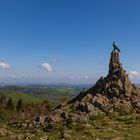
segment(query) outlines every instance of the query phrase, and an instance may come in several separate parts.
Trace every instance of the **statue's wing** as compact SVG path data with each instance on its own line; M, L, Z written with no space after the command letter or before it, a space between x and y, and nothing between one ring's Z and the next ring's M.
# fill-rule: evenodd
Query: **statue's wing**
M120 53L120 50L117 46L116 48Z

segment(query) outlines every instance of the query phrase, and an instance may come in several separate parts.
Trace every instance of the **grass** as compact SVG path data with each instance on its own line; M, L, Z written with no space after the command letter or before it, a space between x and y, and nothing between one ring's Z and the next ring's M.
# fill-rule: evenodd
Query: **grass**
M139 140L140 136L140 114L135 114L135 116L134 118L134 114L130 115L123 115L123 116L119 114L114 116L113 118L107 115L99 114L99 117L95 116L90 120L89 121L84 123L82 122L74 122L66 126L64 126L61 124L57 124L48 132L44 132L43 133L42 128L34 129L24 129L14 128L8 127L9 130L17 134L17 135L20 134L26 135L28 133L34 133L35 136L30 140L38 140L40 137L47 136L49 137L49 140L60 140L64 138L65 130L66 128L67 132L67 138L64 139L69 140L97 140L95 139L104 140L110 140L114 138L119 138L123 140ZM0 140L8 140L9 135L4 137L0 137Z
M42 132L43 128L28 128L30 129L19 128L6 126L5 122L0 123L0 129L2 128L6 128L14 134L12 135L22 135L26 136L27 134L31 134L35 135L29 140L38 140L41 138L39 137L48 136L50 140L62 140L64 137L65 139L66 140L111 140L114 138L119 138L123 140L139 140L140 138L140 114L123 114L115 112L111 113L107 113L109 114L102 113L91 116L89 121L85 122L73 122L66 126L64 126L61 124L57 124L48 132ZM9 98L11 97L12 98L14 102L16 102L20 99L21 99L26 103L31 103L31 102L35 103L39 103L46 99L47 98L41 97L35 97L31 95L27 94L24 94L20 92L17 92L13 90L3 90L5 91L1 91L5 96ZM0 136L0 140L11 140L13 139L9 138L10 134L5 136ZM7 119L6 116L10 116L10 112L6 111L4 115L5 116L5 120ZM52 99L55 104L57 99L57 98L51 98L51 101ZM59 99L63 97L60 95L57 95L57 97L60 96ZM67 138L65 138L65 133L67 133ZM60 100L63 100L68 99L64 97L65 98ZM57 89L60 90L61 93L61 89ZM64 131L67 130L67 132Z
M110 140L114 138L119 138L123 140L139 140L140 136L140 120L139 118L133 121L130 122L132 123L126 123L126 122L131 120L134 117L130 115L128 116L118 116L118 118L115 118L111 119L107 116L105 116L102 118L97 119L97 117L95 120L93 119L85 123L78 122L70 124L66 127L70 130L70 138L67 138L67 140L92 140L96 139L105 140ZM62 138L61 132L64 127L58 125L58 126L54 128L49 132L45 133L49 136L50 140L58 140L61 136ZM121 117L124 119L117 119Z
M79 92L79 90L71 87L72 88L62 87L39 87L35 88L31 87L4 87L6 88L1 88L0 91L2 93L9 98L12 98L16 103L17 101L17 100L21 99L26 103L31 103L31 102L35 103L39 103L46 99L50 104L50 106L55 107L60 104L66 101L74 96L76 96Z
M13 101L16 102L20 99L21 99L25 102L23 103L36 103L34 104L39 103L45 100L47 98L43 97L36 97L32 95L26 94L23 93L10 90L6 91L6 90L0 92L8 98L12 98Z

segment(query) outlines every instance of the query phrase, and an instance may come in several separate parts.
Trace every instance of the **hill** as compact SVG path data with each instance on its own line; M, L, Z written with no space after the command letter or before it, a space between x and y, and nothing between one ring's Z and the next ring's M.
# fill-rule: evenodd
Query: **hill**
M46 110L45 115L41 113L31 119L25 119L21 121L10 123L7 131L7 135L2 138L11 138L11 131L14 131L10 128L14 128L16 140L20 137L24 138L30 135L31 137L28 139L53 140L61 140L59 139L68 140L122 140L126 139L130 140L134 139L135 140L139 140L140 134L140 128L139 130L140 122L140 89L135 85L131 83L128 76L121 63L119 58L120 50L115 48L111 53L111 57L110 59L108 75L106 77L102 77L97 81L95 85L88 89L83 90L75 97L61 104L54 108L48 113ZM20 132L16 129L20 127Z

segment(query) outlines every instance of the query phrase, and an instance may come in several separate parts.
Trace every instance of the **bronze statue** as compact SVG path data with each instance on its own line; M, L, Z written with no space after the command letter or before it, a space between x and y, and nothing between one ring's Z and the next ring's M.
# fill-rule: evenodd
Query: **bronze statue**
M119 48L118 47L114 41L112 45L114 49L114 51L118 50L116 51L121 52Z

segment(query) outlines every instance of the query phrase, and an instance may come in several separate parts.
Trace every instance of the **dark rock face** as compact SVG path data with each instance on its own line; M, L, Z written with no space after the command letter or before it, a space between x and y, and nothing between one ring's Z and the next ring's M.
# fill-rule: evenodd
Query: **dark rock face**
M114 75L118 77L121 77L121 73L123 72L122 64L120 63L119 54L118 52L112 51L109 65L109 71L108 76L112 77Z

